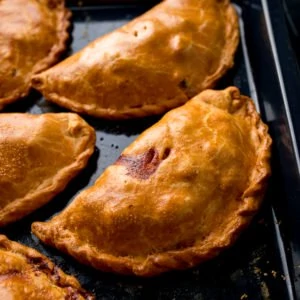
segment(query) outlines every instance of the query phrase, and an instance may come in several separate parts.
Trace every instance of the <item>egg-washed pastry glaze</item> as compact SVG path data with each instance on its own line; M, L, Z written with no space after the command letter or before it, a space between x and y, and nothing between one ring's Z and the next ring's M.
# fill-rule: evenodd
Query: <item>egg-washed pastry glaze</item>
M169 270L190 268L217 255L220 251L232 245L242 230L247 226L259 207L263 197L270 171L269 163L271 139L267 133L268 128L261 120L251 99L241 95L237 88L231 87L221 91L207 90L198 95L184 105L167 113L161 120L143 133L129 146L124 150L118 160L104 171L93 186L80 193L65 210L47 222L35 222L32 226L33 233L44 242L57 248L71 255L81 262L102 270L142 276L152 276Z
M0 72L0 110L6 105L28 94L30 89L32 75L42 71L46 69L58 61L60 55L65 49L68 36L69 19L71 14L64 6L64 0L0 0L0 59L1 63Z
M73 277L65 274L61 269L56 266L46 257L33 249L12 241L3 235L0 235L0 290L1 300L22 300L26 299L31 300L60 300L64 299L89 300L95 300L94 296L82 289L78 281Z
M89 158L94 151L95 139L95 131L84 120L77 115L72 113L67 113L34 115L17 113L2 113L0 116L0 226L3 226L21 218L50 201L56 195L63 190L69 182L80 170L84 168Z
M218 79L233 65L234 55L238 42L238 18L234 9L229 0L166 0L146 13L120 28L92 42L82 50L50 69L38 75L33 78L33 86L41 92L48 100L74 111L110 119L123 119L163 113L172 108L181 105L201 91L213 86Z

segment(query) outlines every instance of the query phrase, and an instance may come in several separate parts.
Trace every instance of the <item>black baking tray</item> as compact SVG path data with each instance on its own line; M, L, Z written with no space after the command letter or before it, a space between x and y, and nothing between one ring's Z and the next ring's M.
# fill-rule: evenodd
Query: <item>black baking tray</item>
M87 167L68 186L65 190L47 205L20 221L0 230L13 240L21 242L38 250L50 258L67 273L76 276L84 287L95 294L97 299L193 299L197 300L216 299L300 299L300 288L298 282L300 274L300 238L297 233L300 221L300 191L298 145L300 137L300 122L297 118L300 114L299 71L294 61L295 57L289 43L281 0L264 0L242 1L236 0L235 4L240 16L241 34L241 42L235 58L235 66L219 83L217 88L223 88L230 85L238 86L244 94L252 96L263 118L268 124L274 141L273 145L272 176L264 203L262 208L247 230L243 233L234 246L227 250L218 257L191 270L171 272L155 278L145 279L104 273L80 264L70 257L40 243L38 239L30 233L31 222L47 220L62 210L74 197L81 190L93 184L106 167L117 159L123 149L144 130L156 122L160 117L155 117L118 122L108 121L83 116L97 131L96 150ZM67 2L73 13L72 38L68 55L79 50L95 38L120 26L149 9L155 1L133 1L129 4L120 3L116 0L110 5L103 5L96 1L71 1ZM32 91L29 97L6 108L6 112L28 112L36 114L51 112L60 112L65 110L46 101L37 92Z

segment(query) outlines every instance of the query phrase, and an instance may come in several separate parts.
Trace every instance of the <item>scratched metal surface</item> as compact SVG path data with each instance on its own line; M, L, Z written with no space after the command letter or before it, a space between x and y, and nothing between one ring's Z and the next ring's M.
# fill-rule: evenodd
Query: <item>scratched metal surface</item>
M21 242L38 250L50 258L67 273L76 276L84 287L95 294L98 299L230 299L287 299L286 285L274 236L274 230L270 210L270 203L274 196L272 186L276 185L276 175L272 180L264 206L249 228L242 235L234 246L215 259L190 270L165 274L156 278L144 279L104 273L79 264L71 258L49 247L44 246L30 231L30 226L33 221L40 220L46 220L58 213L70 202L79 191L91 185L107 166L115 161L123 149L145 129L157 121L159 117L149 118L119 122L112 122L91 118L84 117L96 130L97 135L96 150L85 170L71 182L65 190L48 204L24 219L2 230L11 239ZM77 7L76 5L71 7L73 14L73 20L72 39L68 55L79 50L95 38L120 26L148 9L150 5L140 5ZM244 94L250 94L255 84L247 73L246 61L249 57L241 45L236 56L235 66L218 85L219 88L234 85L238 86ZM66 111L59 107L49 103L34 91L25 100L8 107L5 111L17 111L38 114L50 112ZM260 9L259 5L255 8L248 6L244 7L240 4L245 9Z

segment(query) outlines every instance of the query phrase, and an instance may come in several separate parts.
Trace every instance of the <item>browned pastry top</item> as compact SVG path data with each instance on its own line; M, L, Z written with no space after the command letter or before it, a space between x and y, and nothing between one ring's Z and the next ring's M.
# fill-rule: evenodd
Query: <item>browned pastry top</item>
M34 77L33 86L42 92L47 99L77 112L86 113L98 117L122 119L162 113L184 103L193 96L205 89L213 86L218 79L233 65L234 53L238 43L238 18L229 0L166 0L128 24L92 42L81 51L52 68Z
M95 299L92 295L82 289L78 281L73 277L67 275L50 261L50 260L35 250L15 242L10 241L4 236L0 234L0 292L1 300L64 300L76 300L91 300Z
M64 0L0 0L0 60L1 64L0 71L0 110L5 105L19 98L27 95L30 88L32 75L46 69L55 63L58 59L58 57L65 48L65 44L68 37L67 28L69 25L70 12L64 8Z
M144 132L126 149L115 163L106 169L93 186L80 193L64 211L46 223L39 222L33 223L32 230L42 241L70 254L80 261L102 270L144 276L151 276L173 269L182 269L191 267L218 254L221 250L231 245L243 228L248 225L252 217L259 207L266 187L266 181L270 173L269 163L271 139L267 132L268 128L261 120L250 98L241 96L237 88L231 87L221 91L206 90L182 106L169 112L156 124Z
M2 113L0 116L0 227L21 218L29 213L45 204L57 194L64 189L67 184L86 164L94 150L95 138L95 131L84 120L77 115L72 113L48 114L37 115L23 114L6 114Z

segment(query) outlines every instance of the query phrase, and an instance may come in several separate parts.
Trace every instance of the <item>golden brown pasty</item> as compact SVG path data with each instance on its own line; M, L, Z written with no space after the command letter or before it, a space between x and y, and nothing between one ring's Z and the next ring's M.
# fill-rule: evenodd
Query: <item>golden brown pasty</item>
M30 88L32 75L44 70L54 64L65 47L66 41L68 37L67 29L69 25L70 12L64 6L64 0L0 0L0 60L1 64L0 71L0 110L5 105L19 98L27 95Z
M63 271L56 266L47 258L35 250L15 242L9 240L4 235L0 235L0 290L1 300L22 300L26 299L31 300L61 300L65 299L88 300L96 299L91 294L82 289L79 283L74 277L66 275Z
M68 113L35 115L17 114L0 114L0 227L6 224L19 219L45 204L57 194L64 189L68 182L84 167L94 150L95 138L95 131L81 118L77 114Z
M208 90L195 97L182 107L170 111L156 124L146 131L126 149L115 163L106 169L93 186L79 194L68 208L48 222L35 222L32 226L32 232L44 242L70 254L80 261L102 270L144 276L152 276L168 270L188 268L215 256L223 249L231 245L240 233L248 224L260 205L266 186L266 180L270 173L269 161L271 140L267 132L267 126L261 121L252 101L247 97L241 96L237 88L232 87L222 91Z
M238 43L238 23L237 16L229 0L166 0L140 17L121 28L96 40L79 52L49 70L34 77L33 86L43 93L47 99L77 112L89 114L98 117L117 119L159 114L184 103L193 96L205 89L212 86L233 64L233 56Z

